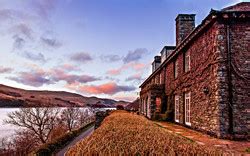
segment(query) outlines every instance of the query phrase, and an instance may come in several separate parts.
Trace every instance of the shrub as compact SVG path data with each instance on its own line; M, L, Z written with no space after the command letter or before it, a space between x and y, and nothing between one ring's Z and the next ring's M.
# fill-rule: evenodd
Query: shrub
M120 105L117 105L116 108L118 110L124 110L124 106Z

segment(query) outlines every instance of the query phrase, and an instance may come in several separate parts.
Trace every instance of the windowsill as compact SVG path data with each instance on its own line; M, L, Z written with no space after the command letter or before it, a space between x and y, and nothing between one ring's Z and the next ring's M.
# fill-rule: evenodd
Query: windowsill
M175 122L179 123L179 120L175 120Z
M191 126L191 123L189 123L185 122L185 125L190 126Z

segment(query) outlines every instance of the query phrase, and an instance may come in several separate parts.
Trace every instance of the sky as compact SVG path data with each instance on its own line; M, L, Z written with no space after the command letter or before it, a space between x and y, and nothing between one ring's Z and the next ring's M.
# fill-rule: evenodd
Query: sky
M151 65L154 56L159 54L160 50L166 45L175 45L175 18L180 13L196 14L196 27L208 15L211 9L219 10L225 7L241 2L240 0L10 0L0 0L0 84L3 84L19 88L41 90L66 91L77 93L86 96L93 96L131 101L135 100L139 92L139 86L151 73Z

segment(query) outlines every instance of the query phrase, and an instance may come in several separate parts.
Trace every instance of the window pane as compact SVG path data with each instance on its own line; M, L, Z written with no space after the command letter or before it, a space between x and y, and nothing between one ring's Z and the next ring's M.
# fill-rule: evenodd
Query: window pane
M175 95L175 121L178 122L179 122L179 96L177 95Z
M191 116L191 112L190 107L191 109L190 104L190 97L191 93L189 92L190 93L185 93L185 120L186 124L190 125L191 123L190 122Z
M173 66L175 66L174 69L174 77L176 78L178 75L178 63L176 59L175 65Z
M184 66L185 64L185 70L184 68L185 72L186 72L190 70L190 54L189 53L185 53L185 61L184 59L185 63Z

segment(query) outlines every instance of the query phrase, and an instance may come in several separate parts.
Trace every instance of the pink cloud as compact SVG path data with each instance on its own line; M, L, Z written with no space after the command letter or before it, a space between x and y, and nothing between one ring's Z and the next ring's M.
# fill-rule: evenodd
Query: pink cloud
M107 74L115 76L118 75L120 75L122 70L121 68L117 69L112 69L108 71L107 70Z
M60 66L59 67L59 68L64 69L68 71L72 71L79 70L78 67L67 63L64 64Z
M134 95L116 95L111 98L113 98L117 100L120 100L132 102L138 98L138 96Z
M73 68L74 67L68 64L64 64L64 66L67 68L60 67L56 67L49 70L44 70L38 66L33 64L27 64L28 67L32 69L28 72L21 72L17 73L17 75L10 77L8 77L8 79L27 85L31 86L38 87L42 86L46 84L53 84L60 81L64 81L68 84L82 83L86 83L96 81L101 79L99 78L94 76L81 74L80 75L72 74L69 73L68 70ZM0 67L0 71L1 73L1 69Z
M45 84L53 84L53 80L52 82L46 75L46 73L40 70L41 71L34 71L26 72L22 72L18 73L18 75L14 77L8 77L8 79L27 85L37 87L43 86Z
M59 81L66 81L68 84L77 83L75 82L84 83L96 81L101 79L93 76L87 75L83 75L83 74L81 75L69 74L64 71L65 70L59 69L52 69L50 72L50 78L54 81L58 82Z
M11 68L0 66L0 73L10 73L14 70Z
M137 81L141 81L142 79L142 72L139 72L135 74L130 76L125 80L128 81L135 81L133 80Z
M132 65L133 69L136 70L140 70L145 69L146 65L142 63L136 63Z
M136 71L145 69L146 67L146 65L142 63L131 62L126 64L125 64L120 67L116 69L112 69L107 71L106 73L109 75L116 76L116 75L120 75L122 72L123 71L130 69L132 69Z
M78 83L66 85L67 88L73 90L78 90L76 91L90 94L104 94L111 95L115 94L119 92L127 92L135 90L135 87L133 86L127 86L117 85L116 83L110 82L108 83L107 83L99 85L82 85Z

